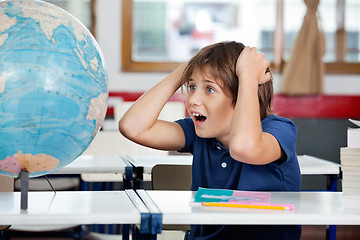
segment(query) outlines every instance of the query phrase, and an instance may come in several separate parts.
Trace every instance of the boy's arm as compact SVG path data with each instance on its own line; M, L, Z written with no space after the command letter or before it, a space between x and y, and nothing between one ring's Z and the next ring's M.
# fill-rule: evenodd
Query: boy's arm
M153 87L138 99L124 115L119 122L119 131L127 138L139 144L149 147L164 150L179 150L183 148L185 144L185 139L183 131L179 124L172 122L162 121L157 119L162 109L168 100L181 86L181 76L186 65L182 64L166 78Z
M231 128L229 144L230 153L233 158L239 161L251 164L266 164L275 161L281 157L281 148L275 137L268 133L262 131L259 102L258 97L258 85L263 84L270 80L271 78L270 72L265 73L270 63L264 57L263 53L257 53L257 49L246 47L240 55L237 62L236 71L239 81L239 85L237 101L235 107Z

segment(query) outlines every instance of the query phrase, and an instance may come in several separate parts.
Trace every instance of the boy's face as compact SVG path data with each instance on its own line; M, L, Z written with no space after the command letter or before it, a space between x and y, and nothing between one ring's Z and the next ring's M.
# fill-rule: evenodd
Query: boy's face
M218 83L207 74L197 71L192 74L192 75L188 85L188 96L186 102L187 109L194 122L196 133L199 137L206 138L216 138L226 149L228 147L231 123L234 110L234 106L232 103L232 98L226 94L221 85L222 84L219 80Z

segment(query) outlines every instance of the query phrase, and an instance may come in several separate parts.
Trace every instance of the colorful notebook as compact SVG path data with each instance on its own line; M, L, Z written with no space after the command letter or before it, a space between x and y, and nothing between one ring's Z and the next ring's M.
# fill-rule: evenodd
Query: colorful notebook
M294 210L295 206L291 204L284 204L270 203L271 193L267 192L239 191L241 190L216 189L203 188L199 188L194 198L194 202L201 202L203 206L231 207L244 208L262 209L285 210Z
M271 193L267 192L261 192L243 191L237 190L219 189L199 188L196 195L195 196L194 201L197 202L229 202L233 203L240 202L250 202L267 203L269 202L271 197Z

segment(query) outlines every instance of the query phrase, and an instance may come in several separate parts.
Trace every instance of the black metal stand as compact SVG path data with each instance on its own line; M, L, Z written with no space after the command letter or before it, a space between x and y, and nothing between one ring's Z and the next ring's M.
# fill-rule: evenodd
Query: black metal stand
M24 170L23 169L20 173L21 189L21 209L23 210L27 210L28 206L28 200L29 182L29 172Z

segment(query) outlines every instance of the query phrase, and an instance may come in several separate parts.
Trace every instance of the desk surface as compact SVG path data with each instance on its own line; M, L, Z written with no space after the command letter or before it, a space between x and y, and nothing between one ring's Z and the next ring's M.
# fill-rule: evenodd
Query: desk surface
M272 192L271 202L276 203L291 204L295 205L295 211L273 210L251 209L216 207L207 207L191 203L196 192L186 191L172 191L136 190L139 191L144 191L152 200L162 214L162 223L165 224L280 224L319 225L360 225L360 197L355 197L351 199L343 196L342 192Z
M307 175L324 174L336 175L340 174L340 164L330 161L311 156L305 155L299 155L298 158L299 163L302 176L303 175Z
M150 174L153 167L157 165L163 164L182 165L192 165L192 161L193 157L192 155L168 155L166 156L129 156L128 155L127 160L136 167L143 167L144 169L144 173L146 174Z
M82 155L60 170L53 172L53 174L115 174L119 176L105 177L101 175L100 178L104 181L117 180L122 179L122 175L128 171L125 169L132 169L131 164L136 167L143 167L143 174L151 174L152 168L156 165L162 164L185 165L192 165L192 155L179 155L157 156L136 156L114 155L101 155L97 156L93 155ZM340 175L340 164L314 157L305 155L298 156L300 170L302 175ZM94 175L91 175L90 179L94 179Z
M96 173L121 173L121 174L125 173L125 168L130 165L123 156L117 155L80 155L79 157L63 168L56 171L51 174L75 174Z
M136 167L144 167L144 174L150 174L152 169L156 165L161 164L188 165L192 165L192 155L171 155L167 156L132 156L127 159ZM299 163L301 172L302 175L323 174L336 174L336 175L340 173L340 165L336 163L315 157L304 155L299 155L298 158Z
M28 210L20 210L20 192L0 192L0 225L14 224L19 225L37 224L38 225L61 224L140 224L141 220L141 214L144 208L141 208L134 203L125 191L98 191L94 192L86 191L78 191L64 192L60 191L55 194L52 192L29 192L28 199Z

